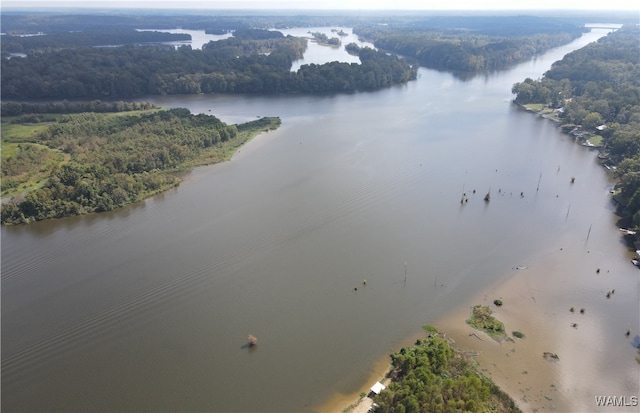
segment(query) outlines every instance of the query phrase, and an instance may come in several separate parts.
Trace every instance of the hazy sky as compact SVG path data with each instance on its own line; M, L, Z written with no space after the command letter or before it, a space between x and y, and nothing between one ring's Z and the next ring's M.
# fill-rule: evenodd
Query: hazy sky
M556 10L560 9L577 10L640 10L640 0L506 0L373 0L219 0L115 0L111 1L103 0L1 0L1 8L12 9L48 9L65 7L88 8L105 8L188 9L241 9L246 8L275 9L391 9L454 10L492 10L496 9L517 10L536 10L543 9Z

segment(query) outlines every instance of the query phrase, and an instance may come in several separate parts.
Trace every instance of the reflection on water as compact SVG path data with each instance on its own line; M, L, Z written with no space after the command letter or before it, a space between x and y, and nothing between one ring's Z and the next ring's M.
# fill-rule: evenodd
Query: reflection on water
M614 225L608 189L611 184L593 153L559 132L555 125L512 106L510 92L513 82L539 77L561 55L599 37L595 34L506 72L462 82L448 74L421 69L418 81L377 92L329 96L230 96L208 95L151 97L145 100L168 107L183 106L195 113L212 113L228 122L260 116L282 116L283 127L255 138L230 162L194 170L178 189L113 213L2 228L2 408L8 411L301 411L314 409L335 392L350 392L369 377L369 369L428 322L448 312L558 240L584 249L586 232L592 226L588 257L576 263L575 271L585 271L595 263L611 270L606 279L616 285L616 307L599 307L606 324L600 338L610 349L608 364L623 372L632 369L633 348L606 336L615 323L637 323L637 270L627 262ZM584 379L592 383L603 377L618 383L609 371L589 370ZM251 352L242 347L249 333L260 338L259 348ZM584 295L591 297L602 285L584 282ZM493 194L489 204L481 199L488 190ZM469 203L460 205L462 193L469 195Z

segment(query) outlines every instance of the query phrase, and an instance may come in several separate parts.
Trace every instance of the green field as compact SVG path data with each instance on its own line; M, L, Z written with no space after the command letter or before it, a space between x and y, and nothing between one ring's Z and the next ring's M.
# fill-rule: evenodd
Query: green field
M602 146L603 137L599 135L594 135L587 140L587 142L596 147L598 147Z
M51 173L52 169L68 160L69 156L56 149L51 149L44 145L38 143L40 134L46 131L53 122L29 124L8 123L14 118L8 118L2 120L1 150L2 168L2 174L1 197L8 197L33 190L42 187Z

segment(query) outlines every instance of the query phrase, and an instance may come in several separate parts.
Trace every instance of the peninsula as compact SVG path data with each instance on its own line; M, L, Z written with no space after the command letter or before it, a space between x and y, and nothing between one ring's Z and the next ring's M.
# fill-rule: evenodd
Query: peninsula
M3 104L3 113L22 113L18 116L3 116L2 157L2 196L9 199L2 203L1 218L3 224L16 224L110 210L139 201L179 184L181 174L197 166L212 164L228 160L238 148L259 134L279 127L281 119L267 117L236 125L227 125L214 116L202 114L194 115L187 109L161 109L142 103L112 105L93 102L92 109L104 112L88 112L87 104L65 105ZM80 111L82 113L54 113Z

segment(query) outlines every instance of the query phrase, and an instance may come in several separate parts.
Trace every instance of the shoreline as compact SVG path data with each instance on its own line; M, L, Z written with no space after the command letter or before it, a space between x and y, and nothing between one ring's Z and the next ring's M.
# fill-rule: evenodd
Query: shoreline
M335 413L339 412L360 413L366 413L373 404L373 400L367 396L372 385L378 381L382 383L386 386L390 382L387 378L388 374L391 370L390 355L386 356L378 360L370 371L366 381L355 391L347 393L336 393L328 400L319 406L317 411L323 413ZM416 339L424 335L424 333L414 337L401 346L410 346L414 344ZM364 397L361 396L364 392Z
M632 313L628 320L613 320L614 314L602 318L598 306L608 305L609 298L600 297L602 279L595 263L604 259L584 246L570 246L570 239L556 240L543 251L534 253L526 267L505 273L498 281L479 291L454 310L432 322L425 320L453 342L453 346L459 350L474 353L480 371L512 398L523 412L558 411L606 411L607 407L597 406L594 397L603 394L636 396L640 394L640 379L636 373L635 349L628 345L620 324L635 319ZM497 319L504 323L508 339L496 341L487 334L470 326L466 322L475 304L488 305ZM323 412L365 413L373 402L371 398L351 394L334 397L318 411ZM362 387L367 393L370 386L386 377L387 370L384 375L372 376ZM612 353L616 359L605 372L597 366ZM610 277L608 266L612 265L611 272L627 263L604 262L603 273ZM558 361L544 359L544 352L558 354ZM637 285L637 278L624 275L622 280ZM638 407L624 406L615 411L633 411ZM512 336L513 331L521 331L525 336L521 339ZM619 280L606 280L607 284L621 286ZM498 307L492 302L496 299L503 300L503 305ZM629 297L625 305L632 304L638 297ZM633 337L640 326L632 325ZM613 334L605 332L612 327L616 330ZM616 318L628 316L625 311ZM581 308L585 308L584 314L579 313ZM610 256L609 260L621 260ZM569 310L575 304L575 312Z

